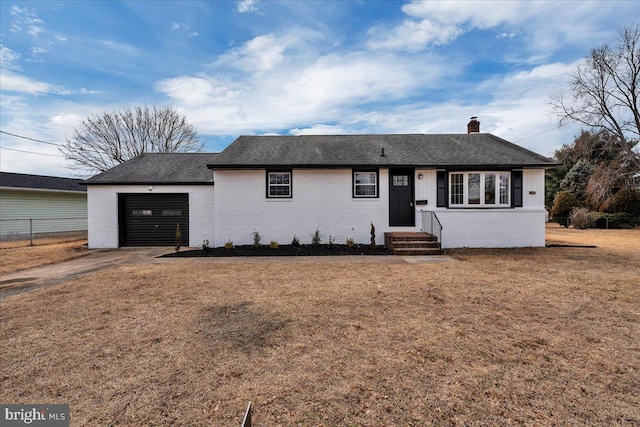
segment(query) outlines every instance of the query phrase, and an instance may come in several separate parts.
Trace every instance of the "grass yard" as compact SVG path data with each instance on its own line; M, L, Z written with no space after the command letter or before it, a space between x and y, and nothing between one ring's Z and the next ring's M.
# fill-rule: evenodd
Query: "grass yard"
M86 246L87 240L83 239L69 242L47 244L36 246L10 247L0 247L0 275L36 267L48 264L52 264L88 255L89 251Z
M73 426L239 426L247 403L254 401L253 426L600 425L640 425L640 230L577 230L549 227L550 241L598 245L598 249L570 248L454 251L455 262L411 264L243 263L240 259L220 264L184 259L175 263L123 266L59 285L8 298L0 302L0 401L15 403L70 403Z

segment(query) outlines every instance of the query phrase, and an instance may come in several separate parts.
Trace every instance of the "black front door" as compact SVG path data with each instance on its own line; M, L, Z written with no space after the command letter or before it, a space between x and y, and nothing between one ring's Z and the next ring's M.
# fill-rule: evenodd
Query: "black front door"
M389 199L390 203L389 216L389 226L414 226L415 222L414 217L415 213L414 206L414 192L413 183L414 169L390 169L389 174Z

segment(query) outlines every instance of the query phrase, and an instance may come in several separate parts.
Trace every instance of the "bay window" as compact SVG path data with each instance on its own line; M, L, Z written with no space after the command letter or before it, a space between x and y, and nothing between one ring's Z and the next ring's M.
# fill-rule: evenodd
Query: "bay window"
M449 205L452 207L506 207L510 206L510 172L451 172L449 175Z

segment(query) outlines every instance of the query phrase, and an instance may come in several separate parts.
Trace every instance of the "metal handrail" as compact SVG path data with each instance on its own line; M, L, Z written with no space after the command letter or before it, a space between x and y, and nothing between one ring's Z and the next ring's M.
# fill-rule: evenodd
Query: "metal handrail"
M442 231L443 227L435 212L429 211L421 210L421 230L430 234L436 237L438 243L442 244Z

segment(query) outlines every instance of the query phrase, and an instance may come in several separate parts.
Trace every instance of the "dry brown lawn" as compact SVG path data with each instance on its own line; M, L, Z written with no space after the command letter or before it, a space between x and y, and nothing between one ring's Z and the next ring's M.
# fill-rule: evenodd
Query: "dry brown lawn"
M13 247L4 247L0 248L0 275L45 265L52 264L88 255L89 251L86 247L87 241L84 239L69 242L48 244L37 246Z
M410 264L244 263L237 259L223 264L184 260L165 264L124 266L59 285L13 297L0 301L0 402L70 403L73 426L239 426L247 402L254 402L253 426L600 425L640 425L640 230L604 232L550 229L549 234L555 241L597 243L598 249L572 248L455 251L456 262Z

